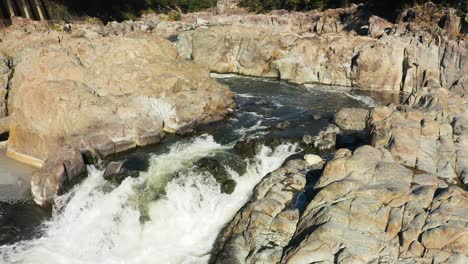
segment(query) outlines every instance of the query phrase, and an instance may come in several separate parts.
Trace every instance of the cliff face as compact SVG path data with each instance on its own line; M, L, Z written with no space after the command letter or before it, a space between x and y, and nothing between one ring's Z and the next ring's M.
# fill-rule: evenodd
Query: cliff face
M439 10L430 4L421 9L411 9L402 14L398 24L393 24L375 16L365 19L360 8L355 6L347 9L328 10L322 13L298 13L261 16L256 17L242 16L229 22L213 19L213 25L220 25L186 32L179 35L178 50L181 57L205 63L209 66L211 71L222 73L237 73L250 76L275 77L297 83L320 83L334 85L354 86L362 89L386 91L400 91L411 92L429 81L438 83L444 87L465 87L465 76L468 70L465 64L466 59L465 36L460 34L461 20L451 9ZM433 16L428 17L427 12L433 12Z

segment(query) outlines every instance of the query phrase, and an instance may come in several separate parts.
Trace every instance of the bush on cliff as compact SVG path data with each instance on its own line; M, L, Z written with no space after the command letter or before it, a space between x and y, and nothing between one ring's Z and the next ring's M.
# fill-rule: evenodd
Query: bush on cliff
M91 16L100 18L104 21L131 19L135 19L141 15L147 10L151 10L161 13L167 13L171 11L175 11L180 13L202 11L216 6L218 0L102 0L98 1L94 0L55 0L49 1L48 8L49 14L52 19L63 20L75 20L79 17ZM278 9L282 9L300 11L306 11L314 9L321 10L331 8L345 7L354 3L357 4L367 2L370 13L393 20L404 7L427 2L429 0L324 0L241 0L239 5L253 12L263 13ZM450 6L466 12L466 0L433 0L433 2L441 6Z
M148 10L151 10L162 13L167 13L173 11L181 13L186 12L193 12L205 10L216 6L217 0L103 0L99 1L93 0L55 0L49 2L47 8L50 18L60 20L75 20L79 17L91 16L99 18L104 21L108 21L115 20L120 21L126 19L134 19L140 16Z
M301 11L306 11L314 9L323 10L323 9L345 7L354 4L367 3L367 7L370 13L392 20L395 19L399 12L407 7L417 4L422 4L430 1L428 0L349 0L240 0L240 6L246 8L250 11L259 13L263 13L278 9ZM433 0L431 1L440 6L449 6L466 12L466 4L465 0Z

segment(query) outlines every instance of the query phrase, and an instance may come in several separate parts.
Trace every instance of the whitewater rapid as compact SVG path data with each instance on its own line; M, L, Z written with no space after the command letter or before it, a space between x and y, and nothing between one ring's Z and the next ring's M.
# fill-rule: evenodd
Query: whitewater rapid
M151 157L149 171L141 174L139 178L127 178L118 186L114 186L102 178L103 172L92 167L88 168L89 176L67 194L57 198L52 219L44 224L43 232L40 238L0 247L0 263L66 264L103 263L107 264L122 263L208 263L213 244L222 228L249 199L255 185L268 173L280 167L285 159L296 152L296 145L282 145L273 150L263 146L254 159L248 160L246 174L241 176L228 168L232 178L236 180L237 186L232 194L221 193L219 184L207 173L196 174L192 168L196 160L232 148L232 145L221 145L215 142L212 136L204 135L199 137L174 144L167 152Z

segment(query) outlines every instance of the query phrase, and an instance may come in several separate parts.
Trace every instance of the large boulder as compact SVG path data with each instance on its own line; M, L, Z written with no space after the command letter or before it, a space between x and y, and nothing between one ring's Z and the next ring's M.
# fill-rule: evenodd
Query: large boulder
M113 142L125 140L138 145L152 144L166 132L186 132L196 125L221 119L233 105L233 95L228 88L211 79L206 68L192 63L177 60L175 52L168 41L157 38L116 38L99 38L89 43L79 40L69 42L62 45L46 46L39 49L25 50L17 62L10 98L12 118L11 125L10 152L16 152L44 160L64 145L83 135L91 134L97 131L106 136ZM150 140L145 134L149 132L155 135Z
M98 37L90 39L76 38L64 39L59 43L30 48L26 47L16 53L15 73L11 83L8 103L11 116L8 155L44 169L32 176L32 189L37 203L42 204L49 202L55 194L67 188L79 174L83 172L85 163L98 161L106 157L135 147L158 143L166 132L183 134L191 131L195 126L220 120L234 109L233 94L227 87L210 78L208 69L202 65L177 59L176 52L169 41L147 35L130 37Z
M373 37L373 38L377 38L381 37L387 33L393 26L393 24L386 20L380 17L376 16L371 16L369 19L369 35Z
M364 130L366 127L366 120L369 114L369 110L360 108L344 108L337 112L334 116L334 122L340 129L345 130Z

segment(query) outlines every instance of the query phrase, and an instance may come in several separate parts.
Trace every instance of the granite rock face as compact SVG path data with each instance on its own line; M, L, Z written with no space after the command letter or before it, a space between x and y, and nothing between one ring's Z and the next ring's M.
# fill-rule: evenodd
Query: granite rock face
M304 161L294 160L287 163L281 168L265 177L255 189L251 201L244 206L221 233L214 247L211 263L400 263L465 263L468 259L468 221L466 217L468 208L468 196L466 190L435 174L409 168L398 163L387 149L364 146L353 151L345 149L338 150L333 159L326 164L320 176L309 177L311 169ZM306 205L305 210L299 205L301 201Z
M299 210L296 205L297 201L297 196L304 190L306 183L305 173L308 168L307 162L303 160L291 160L281 168L269 174L256 186L252 199L239 211L230 224L226 226L219 236L215 244L210 263L279 263L283 254L283 249L289 242L295 231L296 225L299 219Z
M318 83L334 85L353 86L363 89L382 91L403 91L410 92L420 87L425 78L432 76L434 81L445 87L451 87L459 83L464 83L466 54L464 41L447 40L436 42L436 38L428 37L422 31L420 36L404 36L388 35L378 39L362 36L348 36L344 33L315 35L311 34L298 34L294 32L234 26L222 26L195 30L182 33L177 44L180 57L207 64L211 71L219 73L236 73L244 75L264 77L275 77L297 83Z
M360 108L343 108L334 115L334 122L340 129L347 130L364 130L366 127L366 121L369 114L369 110Z
M10 135L8 141L8 155L22 161L43 168L32 177L32 191L37 204L44 204L51 201L55 195L71 186L75 178L85 171L85 164L98 162L104 158L136 147L158 143L166 132L183 134L192 130L195 126L220 120L234 109L233 93L225 86L210 78L208 69L202 65L178 59L176 51L168 40L149 35L128 37L116 36L105 37L97 36L92 38L60 32L52 32L60 36L54 41L40 30L32 28L27 33L12 28L0 44L0 51L5 50L14 56L14 75L9 84L8 107L10 118ZM29 45L14 46L13 39L23 34L30 41Z
M154 138L161 138L164 132L183 132L191 129L196 125L221 119L233 105L232 94L227 88L210 79L207 69L193 64L177 60L174 51L166 40L155 38L117 38L95 39L91 45L82 41L75 41L65 44L24 51L18 60L15 69L10 100L12 118L10 144L11 150L44 160L61 146L67 143L72 135L92 134L91 130L100 130L112 141L127 140L129 144L143 145L154 143L145 133L153 133Z
M179 35L177 44L179 56L185 59L197 61L208 65L211 71L219 73L236 73L244 75L263 77L275 77L297 83L317 83L358 87L362 89L382 91L400 91L411 92L425 86L427 82L438 83L443 87L466 87L464 76L467 74L465 36L456 31L458 18L452 9L440 9L431 5L405 11L395 25L375 15L363 20L360 7L313 12L303 14L287 13L282 17L279 11L266 15L259 15L255 19L246 15L222 20L219 16L208 19L208 26L195 28L194 30L183 32ZM368 31L365 35L359 30L367 26ZM435 15L429 15L427 10L431 10ZM348 20L340 19L348 16ZM413 16L421 18L412 19Z
M313 188L315 195L300 218L295 234L284 254L282 263L369 263L373 262L402 263L461 263L467 260L468 222L466 216L468 198L466 191L454 185L448 187L445 181L430 173L416 173L395 162L389 152L384 149L365 146L352 152L344 149L338 151L334 159L327 164L322 175Z
M427 87L419 90L411 95L406 104L398 107L378 107L371 112L369 120L370 132L372 136L372 146L388 148L397 161L407 166L413 167L427 172L434 173L455 183L459 181L466 187L468 183L467 175L468 167L468 125L467 121L468 105L466 98L442 88L431 88Z

